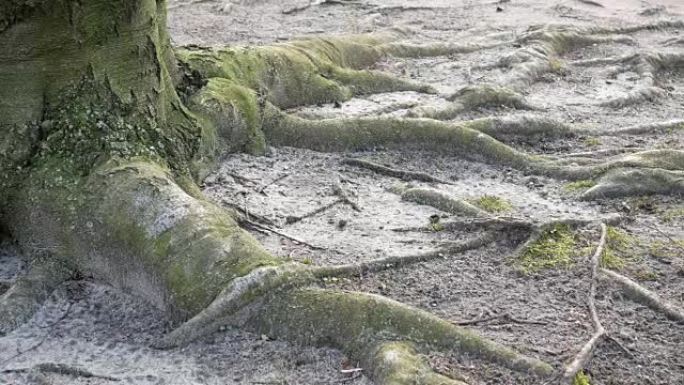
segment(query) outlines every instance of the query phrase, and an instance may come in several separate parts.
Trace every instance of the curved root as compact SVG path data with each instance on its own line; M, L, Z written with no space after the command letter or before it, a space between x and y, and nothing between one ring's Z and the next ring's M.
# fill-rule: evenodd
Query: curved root
M407 113L406 117L418 117L429 118L439 120L450 120L466 112L482 108L498 108L503 107L524 110L538 110L539 108L532 106L526 101L522 95L508 88L489 85L482 85L465 87L452 95L447 99L454 103L444 108L438 108L423 106L412 109Z
M593 200L598 199L660 194L669 195L684 194L684 172L680 171L673 171L656 168L643 169L642 167L635 169L617 169L609 172L598 180L597 184L586 191L579 198L583 200Z
M196 315L154 343L155 348L164 349L184 345L196 339L216 331L224 324L233 322L235 316L239 311L257 300L274 292L281 292L313 284L320 279L332 277L340 278L345 277L353 277L362 274L382 271L407 265L436 259L478 248L494 242L496 238L494 233L488 233L457 245L452 245L446 249L437 251L413 255L394 256L358 263L334 266L306 267L294 265L283 265L275 267L265 267L256 269L244 276L234 279L209 305Z
M684 309L679 308L668 302L662 299L655 293L650 291L628 278L622 275L607 269L600 269L603 278L610 280L612 282L617 283L628 297L636 302L646 306L657 312L663 313L669 319L680 322L684 322Z
M402 200L417 203L423 205L427 205L447 213L472 217L487 217L489 213L464 200L457 199L443 192L434 189L426 188L412 188L398 187L393 189L393 192L401 196Z
M259 332L275 337L284 337L313 345L330 344L341 349L353 357L369 356L378 342L384 340L408 340L423 348L432 348L464 354L471 354L516 370L540 376L550 376L554 370L551 366L537 359L525 356L425 312L376 295L315 289L303 289L276 296L265 304L263 308L254 315L254 322Z

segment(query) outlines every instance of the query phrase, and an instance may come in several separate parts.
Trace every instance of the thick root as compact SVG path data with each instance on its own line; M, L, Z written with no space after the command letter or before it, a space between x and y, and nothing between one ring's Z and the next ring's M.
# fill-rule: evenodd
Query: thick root
M625 294L634 301L648 307L657 312L663 313L669 319L680 322L684 322L684 309L679 308L668 302L662 299L655 293L647 289L628 278L622 275L607 269L600 269L602 277L619 285Z
M327 290L312 289L294 291L284 295L278 295L266 303L256 316L253 323L259 332L276 338L283 337L314 345L332 345L341 349L351 357L367 357L373 355L372 350L378 342L392 339L412 341L421 348L434 348L459 354L471 354L516 370L540 376L550 376L553 372L553 368L540 360L522 355L506 347L502 346L425 312L376 295L357 293L344 293Z
M69 279L74 272L56 259L51 258L34 261L27 274L16 281L0 298L0 335L7 334L30 319L57 286Z
M389 43L402 37L403 33L396 30L382 34L371 34L332 38L314 38L260 47L244 47L213 49L179 49L176 54L190 74L199 74L202 79L223 78L235 87L242 87L256 91L269 102L281 108L322 103L345 101L355 95L385 92L410 91L434 93L434 88L377 71L364 70L388 55L407 56L438 55L463 50L463 47L431 46L414 46Z
M495 241L495 233L487 233L474 239L438 251L419 254L387 257L359 263L332 266L309 267L294 265L283 265L275 267L264 267L256 269L244 276L234 279L206 308L155 343L155 347L163 349L178 346L182 346L198 338L219 330L220 326L234 322L236 314L242 309L263 297L275 292L281 292L314 284L320 279L351 277L400 267L416 263L428 261L482 247Z
M280 261L269 254L224 211L201 198L191 183L186 183L188 193L175 183L167 169L147 161L127 161L120 164L112 160L95 169L88 177L76 183L67 169L37 168L27 182L27 186L18 194L11 208L9 223L18 237L19 244L49 249L54 254L67 259L83 274L141 296L176 319L184 319L201 311L233 280L259 267L277 265ZM37 238L25 238L30 234Z
M594 200L599 199L660 194L669 195L675 195L684 194L684 172L680 171L673 171L656 168L648 169L618 169L611 171L599 179L596 185L584 192L579 198L583 200Z
M403 200L433 207L444 212L457 215L461 215L471 217L487 217L489 213L464 200L457 199L447 194L434 189L426 188L412 188L398 187L393 189L393 192L399 194Z
M271 144L278 146L289 146L312 149L318 151L359 151L381 147L399 149L421 149L456 154L490 163L502 164L517 168L526 168L536 162L533 158L501 143L489 136L469 127L467 123L461 124L450 124L429 119L407 119L383 117L376 118L332 119L312 121L295 117L267 107L264 113L267 117L264 124L265 135Z

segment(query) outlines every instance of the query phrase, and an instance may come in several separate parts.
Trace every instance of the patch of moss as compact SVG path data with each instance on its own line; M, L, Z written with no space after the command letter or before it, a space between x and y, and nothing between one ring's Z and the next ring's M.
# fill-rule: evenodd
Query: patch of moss
M558 267L567 267L573 263L573 259L575 247L575 237L570 226L564 225L557 225L550 229L545 231L540 238L525 251L520 257L517 263L525 273L532 273L547 269Z
M587 374L584 373L584 371L578 371L573 379L572 385L591 385L590 378Z
M678 207L670 209L664 211L660 217L662 221L667 223L672 222L676 220L680 220L684 218L684 206L680 207Z
M497 213L510 211L513 207L511 203L505 199L497 196L491 195L485 195L475 199L470 200L471 203L480 208L490 213Z
M633 273L635 278L640 281L655 281L657 280L659 276L656 272L652 270L647 268L645 268L637 270Z
M550 67L552 72L559 74L565 73L565 69L563 63L560 59L556 58L552 58L550 59L549 60L549 65Z
M609 269L618 270L623 269L628 262L632 262L638 259L638 255L634 252L634 248L638 245L638 241L633 237L620 228L609 226L608 225L606 235L606 246L601 257L601 267Z
M591 147L595 147L601 145L602 143L599 138L593 137L588 137L583 140L583 143L587 146Z
M675 240L675 242L669 242L657 241L652 243L649 247L649 253L656 258L666 260L670 260L674 258L684 258L684 240Z
M309 257L305 257L301 262L303 264L307 265L311 265L313 264L313 260Z
M565 184L563 188L568 191L575 191L587 189L595 186L596 182L592 180L578 180L580 181L576 181Z

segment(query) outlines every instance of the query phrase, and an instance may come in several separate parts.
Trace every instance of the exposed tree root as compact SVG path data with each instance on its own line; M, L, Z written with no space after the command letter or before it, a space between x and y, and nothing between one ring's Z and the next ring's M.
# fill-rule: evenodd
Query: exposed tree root
M637 125L613 129L593 130L589 129L581 131L582 134L589 134L599 136L610 136L633 135L644 135L668 133L679 130L684 130L684 120L677 119L667 121L641 124Z
M6 369L0 371L0 373L27 373L36 371L42 373L51 373L70 376L73 377L77 377L93 379L98 379L110 381L121 381L121 379L114 377L95 374L86 370L72 366L60 363L53 363L50 362L46 363L41 363L28 368Z
M648 307L657 312L662 313L669 319L680 322L684 322L684 310L668 302L661 298L655 293L647 289L630 279L616 272L606 269L600 269L603 278L615 283L619 285L624 293L631 299L636 302Z
M632 56L627 56L614 59L623 61L619 64L625 64L640 75L642 79L639 86L634 90L612 99L600 103L601 106L606 106L616 108L620 108L648 101L653 101L661 97L665 94L665 90L657 86L657 77L662 71L677 70L684 62L684 55L675 53L652 53L648 54L639 54Z
M373 162L360 159L351 158L347 158L342 161L343 164L367 169L380 174L397 178L406 181L419 181L432 183L449 184L453 184L453 183L422 172L417 172L402 170L381 165Z
M495 241L497 237L492 233L488 233L473 239L438 251L412 255L394 256L358 263L334 266L308 267L293 265L284 265L277 267L268 267L257 269L244 276L234 279L217 297L212 303L195 316L154 344L159 348L167 348L184 345L191 341L215 331L223 324L228 323L233 316L241 309L258 299L273 292L279 292L299 287L311 285L323 278L336 277L352 277L445 257L473 249L482 247Z
M607 226L601 222L601 238L594 254L591 259L591 267L590 288L587 300L594 329L593 335L583 346L571 362L565 368L563 376L564 383L571 384L577 373L583 369L589 361L597 344L605 337L605 330L598 316L595 303L597 280L598 282L598 274L601 257L606 244L607 230Z
M660 194L669 195L675 195L684 194L684 172L655 168L636 168L626 169L621 168L610 171L600 178L594 186L584 192L579 198L583 200L591 200L607 198Z
M624 219L621 215L617 214L603 216L599 218L584 219L580 218L565 218L552 220L539 223L526 218L504 217L499 217L479 218L447 221L442 224L445 230L453 231L460 230L466 230L485 229L493 231L498 231L508 229L519 230L523 230L531 232L541 232L562 225L578 228L601 222L610 225L615 225L621 223Z
M54 258L41 259L34 260L26 275L18 279L0 298L0 335L4 335L29 320L57 286L72 277L73 271Z
M402 200L416 203L433 207L437 209L448 213L473 217L485 217L490 214L465 200L457 199L445 193L434 189L426 188L410 188L398 186L391 191L401 196Z
M352 356L361 357L368 356L379 341L388 340L411 341L420 348L429 347L447 351L452 351L474 355L516 370L539 376L549 376L553 371L552 367L536 359L524 356L427 313L379 296L360 293L342 293L334 291L315 289L305 289L292 291L265 304L267 311L260 312L253 324L260 325L257 331L272 336L285 336L311 345L333 344Z
M507 88L487 85L465 87L447 98L454 103L444 108L438 108L423 106L412 109L407 113L407 117L417 117L430 118L438 120L451 120L466 112L482 108L498 108L503 107L524 110L538 110L539 108L533 106L526 101L523 96Z

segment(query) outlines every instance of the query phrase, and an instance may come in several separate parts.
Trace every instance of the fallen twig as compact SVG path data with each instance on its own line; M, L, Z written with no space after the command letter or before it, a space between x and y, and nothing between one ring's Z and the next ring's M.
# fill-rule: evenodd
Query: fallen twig
M242 220L241 222L244 226L251 227L278 235L282 237L290 240L294 242L308 247L312 249L319 250L328 250L326 247L317 246L301 240L285 233L252 221L246 220Z
M447 184L454 184L444 180L422 172L415 172L391 168L372 162L359 159L347 158L342 161L343 164L349 165L362 168L365 168L380 174L398 178L407 181L417 181Z
M453 323L463 326L470 325L474 325L488 322L492 321L499 320L501 324L509 323L522 324L547 325L549 323L544 321L531 320L527 320L519 319L513 316L508 313L504 313L504 314L485 317L481 316L471 320L461 321L457 321Z
M344 190L338 183L333 186L333 193L338 196L338 199L334 201L324 205L312 211L301 216L288 216L286 219L286 224L293 224L298 222L304 219L314 216L327 210L339 204L346 204L352 207L356 211L360 212L361 210L359 206L349 198L348 194Z
M49 363L41 363L28 368L3 369L0 373L25 373L33 371L38 371L42 373L52 373L77 377L100 379L117 382L121 379L114 377L95 374L89 371L65 364L47 362Z
M603 8L605 7L602 4L595 1L589 0L577 0L578 2L589 5Z
M233 203L226 199L222 199L222 204L234 210L239 214L243 216L248 220L253 219L260 223L270 226L275 226L274 222L268 218L252 212L237 204Z
M587 299L592 321L594 328L594 332L591 338L583 346L571 362L566 367L564 373L563 378L566 383L570 383L579 371L583 369L591 358L593 352L596 346L605 335L605 330L599 319L595 303L596 290L600 261L606 244L607 232L607 227L605 223L601 223L601 235L599 243L594 254L591 259L591 277L589 294Z
M265 184L260 187L256 190L256 192L263 195L268 195L264 192L266 188L267 188L274 184L275 184L285 179L291 175L290 173L286 173Z

